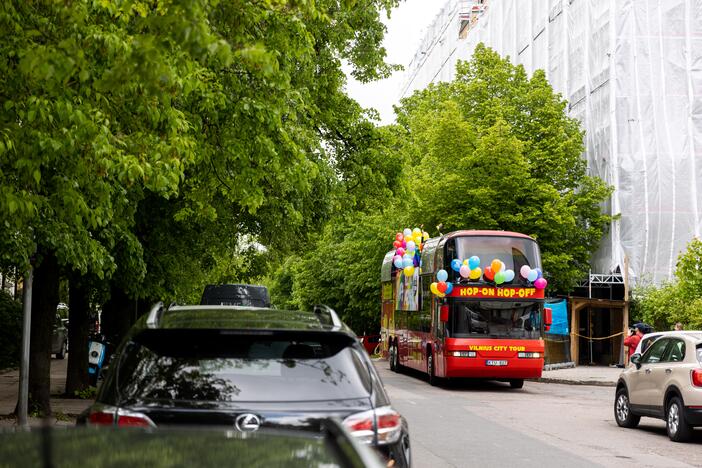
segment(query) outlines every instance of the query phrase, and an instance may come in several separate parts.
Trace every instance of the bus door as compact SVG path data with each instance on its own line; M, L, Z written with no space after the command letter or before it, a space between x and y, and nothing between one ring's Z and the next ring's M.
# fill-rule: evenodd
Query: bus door
M445 323L440 321L441 309L441 305L442 301L436 297L432 297L431 304L432 327L430 336L433 338L433 344L435 352L434 360L435 366L435 373L437 376L441 376L445 375L445 354L444 337Z

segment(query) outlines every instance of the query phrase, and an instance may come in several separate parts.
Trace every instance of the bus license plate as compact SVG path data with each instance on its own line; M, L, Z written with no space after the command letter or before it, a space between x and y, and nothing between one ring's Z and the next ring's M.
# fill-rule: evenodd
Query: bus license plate
M487 366L507 366L508 362L507 360L487 360L486 363Z

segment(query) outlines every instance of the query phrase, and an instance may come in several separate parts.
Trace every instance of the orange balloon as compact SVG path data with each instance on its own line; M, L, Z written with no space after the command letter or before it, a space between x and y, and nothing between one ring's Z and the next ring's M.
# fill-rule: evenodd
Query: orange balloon
M502 263L498 259L494 259L491 263L491 267L493 272L496 273L500 271L502 267Z

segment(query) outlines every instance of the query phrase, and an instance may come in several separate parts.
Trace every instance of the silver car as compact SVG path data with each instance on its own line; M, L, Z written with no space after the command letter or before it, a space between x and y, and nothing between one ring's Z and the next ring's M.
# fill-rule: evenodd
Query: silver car
M632 364L621 373L617 384L614 405L614 413L617 424L622 427L632 428L637 426L642 416L658 418L666 421L667 433L671 440L681 442L689 440L693 433L693 426L702 426L702 331L667 332L654 341L642 354L635 353L630 360Z

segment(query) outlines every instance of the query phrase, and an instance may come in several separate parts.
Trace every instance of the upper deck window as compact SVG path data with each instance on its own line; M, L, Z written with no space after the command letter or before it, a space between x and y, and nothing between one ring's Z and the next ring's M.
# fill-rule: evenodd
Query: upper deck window
M518 272L523 265L527 265L531 268L541 268L540 256L538 246L535 241L526 238L502 236L466 236L455 238L456 258L467 259L473 256L478 256L481 261L481 266L486 266L495 258L505 263L506 268Z

